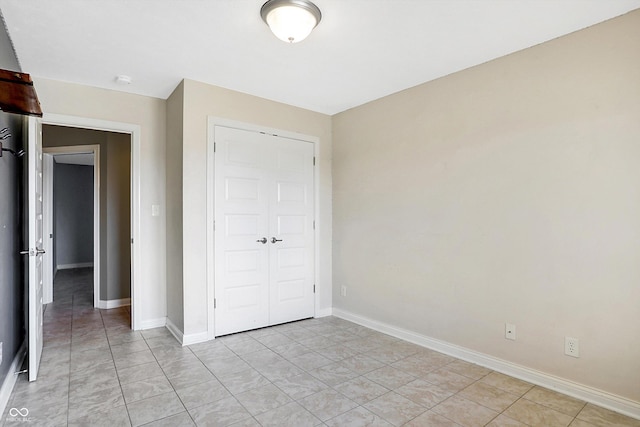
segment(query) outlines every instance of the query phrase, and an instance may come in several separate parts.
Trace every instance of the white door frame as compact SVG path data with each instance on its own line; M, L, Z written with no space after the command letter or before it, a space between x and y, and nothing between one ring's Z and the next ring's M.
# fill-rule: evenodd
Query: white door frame
M141 257L140 250L141 246L140 237L141 233L140 202L141 161L140 157L141 145L141 127L135 124L102 120L90 118L56 114L44 113L42 120L43 124L89 129L128 134L131 136L131 212L130 217L131 225L131 322L133 331L142 327L141 315L143 311L144 301L140 298L141 268L138 264Z
M215 338L215 310L214 306L215 284L215 238L214 231L215 209L215 173L214 132L215 126L223 126L248 131L263 132L291 139L312 143L314 147L314 159L319 159L319 138L298 133L212 116L207 116L207 174L206 197L207 210L206 214L207 270L207 290L208 326L207 337L210 341ZM314 248L315 254L314 281L317 290L319 282L320 250L320 200L319 195L320 169L317 163L314 168ZM316 289L314 296L314 310L316 318L321 312L319 293Z
M44 146L43 149L43 229L45 254L43 256L43 304L48 304L53 302L53 279L55 275L53 268L53 246L52 242L53 224L53 157L45 152Z
M52 147L43 147L44 158L45 162L43 187L45 191L44 202L44 224L45 248L46 252L45 257L44 303L49 303L53 301L53 261L52 256L53 250L52 239L48 237L53 233L53 158L58 154L85 154L90 153L94 155L93 174L93 235L94 243L93 247L94 289L94 307L100 308L100 271L101 267L100 262L100 145L87 145Z

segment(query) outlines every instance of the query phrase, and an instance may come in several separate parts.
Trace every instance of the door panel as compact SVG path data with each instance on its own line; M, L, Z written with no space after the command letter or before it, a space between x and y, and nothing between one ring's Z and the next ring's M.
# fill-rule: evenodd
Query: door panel
M225 232L227 237L252 236L259 234L260 230L260 215L234 215L230 214L225 216Z
M306 201L306 190L304 182L277 182L277 203L280 204L286 203L301 204L305 205Z
M215 242L215 336L314 316L313 280L314 276L313 193L313 144L266 134L215 126L214 134L216 150L215 161L215 213L216 219Z
M27 133L28 145L28 239L29 247L28 251L29 257L28 289L29 297L29 344L28 348L29 358L29 381L36 381L43 348L43 244L43 163L41 125L40 119L28 117Z
M248 137L232 129L215 127L216 150L215 179L216 202L215 207L216 228L215 233L215 335L222 335L267 326L269 321L268 298L268 245L256 241L267 237L268 225L268 208L266 174L264 170L264 156L261 135L249 133Z
M282 236L298 235L305 234L307 225L307 219L305 215L280 215L277 219L276 234Z
M270 317L271 325L310 317L314 316L314 237L313 226L314 214L313 191L313 144L279 137L271 136L270 140L275 159L274 168L271 173L273 190L270 200L270 238L281 240L270 244Z
M252 179L248 179L229 177L225 177L226 191L225 190L226 195L225 199L227 202L236 201L259 201L260 182L260 178Z

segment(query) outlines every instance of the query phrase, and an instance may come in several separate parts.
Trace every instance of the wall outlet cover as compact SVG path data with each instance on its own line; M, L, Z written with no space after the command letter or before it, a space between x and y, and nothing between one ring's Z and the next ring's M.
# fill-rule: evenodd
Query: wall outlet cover
M579 358L579 342L578 338L569 337L565 337L565 355L567 355L573 357Z

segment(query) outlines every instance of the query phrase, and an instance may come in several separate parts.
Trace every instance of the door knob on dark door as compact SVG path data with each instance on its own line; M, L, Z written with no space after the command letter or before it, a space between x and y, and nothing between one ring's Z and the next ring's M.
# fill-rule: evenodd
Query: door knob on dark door
M276 237L272 237L271 242L272 243L280 242L283 240L279 239L276 239Z
M263 243L261 244L266 244L268 240L266 239L268 238L264 237L261 239L256 240L256 242Z

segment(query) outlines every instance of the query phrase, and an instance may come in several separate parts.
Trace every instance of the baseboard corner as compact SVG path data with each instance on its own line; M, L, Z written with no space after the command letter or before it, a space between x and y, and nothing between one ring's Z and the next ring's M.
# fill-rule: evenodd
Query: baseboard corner
M123 298L125 299L107 300L99 300L98 303L98 308L101 309L110 309L122 307L131 305L131 298Z
M315 317L318 318L331 316L332 314L332 308L331 307L327 308L319 309L316 313Z
M185 346L196 344L204 342L209 341L208 332L207 331L193 334L184 335L183 338L182 345Z
M177 340L180 344L184 346L183 339L184 341L184 335L182 331L167 317L166 319L165 326L169 331Z
M167 319L166 317L162 317L162 318L151 319L140 321L136 328L136 330L144 330L162 327L166 326Z

